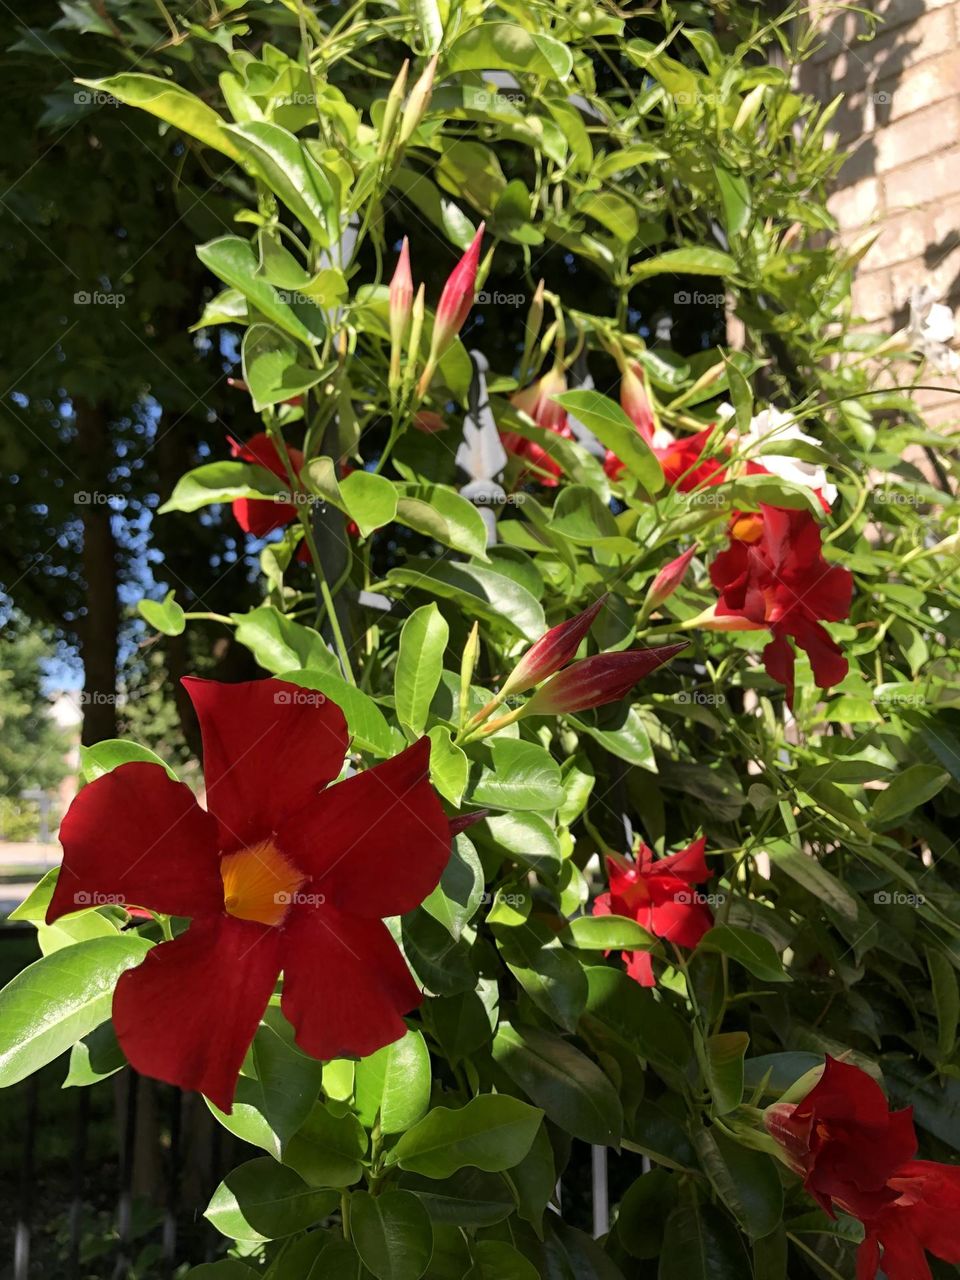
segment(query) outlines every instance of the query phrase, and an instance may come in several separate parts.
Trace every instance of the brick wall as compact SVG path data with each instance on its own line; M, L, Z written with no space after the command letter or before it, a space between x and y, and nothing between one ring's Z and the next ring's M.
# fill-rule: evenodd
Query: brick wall
M870 23L857 13L832 13L821 3L823 46L803 71L802 86L826 103L841 93L846 97L833 123L849 159L840 176L830 204L845 240L854 240L869 228L880 229L879 238L860 264L853 294L857 312L876 329L902 326L912 290L926 283L953 311L960 325L960 0L877 0L869 7L881 21L875 37L864 41ZM918 394L931 422L960 423L960 397L947 389L960 387L956 377L936 375L931 368L923 380L942 389Z

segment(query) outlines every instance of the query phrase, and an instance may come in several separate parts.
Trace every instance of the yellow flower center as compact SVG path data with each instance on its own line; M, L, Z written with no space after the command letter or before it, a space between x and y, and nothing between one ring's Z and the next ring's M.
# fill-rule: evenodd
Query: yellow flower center
M732 538L748 544L753 544L760 540L763 534L763 519L759 513L749 513L738 517L733 523L729 533Z
M220 872L224 887L224 905L227 912L237 918L275 926L281 923L306 877L284 857L270 839L256 845L222 856L220 863Z

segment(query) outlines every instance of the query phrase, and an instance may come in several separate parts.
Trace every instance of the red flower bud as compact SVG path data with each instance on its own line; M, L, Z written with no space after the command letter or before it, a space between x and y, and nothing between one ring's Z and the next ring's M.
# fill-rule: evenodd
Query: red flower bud
M401 250L393 277L389 287L389 320L392 346L399 348L410 318L412 308L414 291L410 266L408 240L404 236Z
M638 362L623 365L620 388L620 398L621 406L634 423L638 431L648 444L652 442L656 425L643 381L642 368Z
M652 609L664 602L681 584L691 561L698 549L695 543L691 548L665 566L655 577L649 589L647 599L647 608Z
M623 652L604 653L575 662L540 687L523 709L523 714L552 714L573 713L619 700L639 681L687 647L687 642L664 646Z
M443 289L436 313L431 350L431 361L439 359L462 327L473 304L480 249L485 224L481 223L471 244L451 273Z
M574 657L582 639L586 635L607 598L605 594L583 612L549 630L540 637L523 656L506 681L501 691L502 696L522 692L545 680L556 672Z

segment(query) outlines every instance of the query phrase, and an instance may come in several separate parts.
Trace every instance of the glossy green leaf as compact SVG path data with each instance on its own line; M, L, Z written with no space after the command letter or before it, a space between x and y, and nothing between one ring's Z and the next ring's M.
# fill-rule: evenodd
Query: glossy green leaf
M379 1280L419 1280L426 1270L433 1252L433 1232L428 1213L416 1196L407 1191L396 1189L374 1196L366 1192L355 1192L350 1199L350 1224L353 1243L367 1269Z
M356 1104L358 1112L367 1124L372 1125L379 1115L380 1132L386 1135L404 1132L422 1118L429 1106L431 1082L430 1058L422 1033L409 1029L405 1036L361 1060L356 1067Z
M269 502L280 501L290 491L287 482L260 467L237 461L224 460L203 465L188 472L178 481L171 496L158 510L160 515L173 511L189 512L211 504L230 502L240 498L259 499Z
M242 152L231 138L228 123L200 98L170 80L135 72L129 72L97 80L78 79L76 83L87 86L99 93L109 94L121 102L147 112L236 161L242 160Z
M572 66L572 56L568 48L558 40L543 34L533 34L517 24L502 22L484 22L472 28L456 39L447 53L446 64L448 74L459 71L500 69L530 74L556 80L564 80L570 73Z
M509 1243L497 1240L481 1240L476 1243L473 1250L474 1264L464 1280L538 1280L539 1273L530 1261Z
M401 631L395 675L395 704L399 720L416 738L424 732L430 705L440 681L450 628L434 602L414 610L405 622Z
M443 925L454 940L459 939L464 927L474 916L480 904L484 888L483 869L473 845L467 836L461 832L453 841L453 851L438 885L423 902L422 909Z
M744 1058L749 1045L749 1035L745 1032L716 1033L706 1038L704 1045L704 1066L707 1083L713 1098L713 1115L718 1116L727 1115L739 1106L743 1098L744 1070Z
M142 962L152 944L134 933L89 939L53 952L25 967L0 993L0 1088L16 1083L56 1058L109 1017L114 986L122 973Z
M218 1231L230 1238L243 1241L257 1241L279 1239L306 1229L329 1214L340 1199L336 1192L312 1189L292 1170L266 1156L243 1163L228 1174L215 1191L204 1215Z
M737 272L736 262L730 255L714 249L685 247L667 251L652 258L646 259L634 266L631 273L634 280L644 280L656 275L667 274L679 276L689 275L736 278Z
M499 809L548 810L556 808L562 800L562 787L559 767L548 752L537 744L524 740L497 737L492 742L493 770L485 769L473 792L473 800L479 805L487 805Z
M577 917L569 921L568 928L572 945L584 950L598 950L605 951L619 949L653 950L659 945L656 938L631 918L614 915L591 915Z
M677 1207L667 1220L660 1263L659 1280L741 1280L750 1275L749 1260L734 1226L727 1215L710 1205L695 1203Z
M913 764L896 775L886 789L876 794L872 807L871 814L874 824L882 829L889 828L937 795L950 782L950 774L936 765Z
M138 611L150 625L163 634L174 636L182 634L186 626L184 612L175 599L175 590L170 590L161 602L144 599L138 603Z
M234 614L237 641L250 649L260 666L275 675L297 669L317 669L338 677L340 670L337 660L319 633L288 617L270 605L262 605L244 614ZM276 695L278 702L288 701L298 696L281 690ZM304 693L303 698L309 698L310 694Z
M197 247L197 254L203 264L227 285L243 294L256 309L290 336L311 346L324 332L322 312L308 300L294 306L258 272L259 262L256 254L248 241L236 236L226 235ZM310 328L301 316L300 311L310 320Z
M566 1040L531 1027L518 1028L502 1021L494 1041L494 1058L510 1077L550 1119L575 1137L599 1145L618 1145L623 1123L623 1114L617 1091L609 1079L592 1060Z
M746 928L727 925L716 925L699 941L698 950L723 954L734 960L761 981L770 982L785 982L791 979L784 970L782 962L771 942L761 935Z
M323 379L330 372L300 362L304 351L286 333L274 325L254 324L245 331L242 346L242 363L243 377L250 391L254 409L258 411L298 396Z
M462 1167L469 1166L492 1172L510 1169L527 1155L541 1122L542 1111L508 1095L481 1094L459 1109L436 1107L422 1120L403 1135L387 1157L387 1164L438 1179L447 1178Z
M309 150L292 134L277 124L266 121L253 121L229 126L229 131L244 159L244 163L273 191L315 238L325 245L331 245L339 239L339 217L336 197L330 180Z
M560 843L551 823L540 814L527 812L506 812L501 814L489 816L486 820L487 828L498 846L509 853L524 866L536 871L540 876L554 881L560 873L562 862Z
M596 391L584 389L566 392L555 397L556 402L569 410L592 431L604 446L615 454L649 494L657 494L664 486L663 472L658 460L637 430L633 422L616 402Z
M452 489L441 485L399 484L397 488L398 498L396 509L397 522L431 538L442 545L483 560L487 560L487 530L475 506Z
M510 970L536 1005L560 1026L571 1032L575 1030L586 1003L588 991L586 978L579 960L573 952L564 947L560 939L539 922L531 920L515 927L495 926L494 930L501 955Z
M312 667L302 670L280 670L277 674L282 679L302 687L320 692L341 709L346 719L352 747L381 758L391 757L404 749L407 741L398 730L389 724L383 712L373 698L355 686L347 683L339 674L339 666L328 670L318 670ZM332 656L329 650L324 661L328 663ZM304 653L304 660L309 659L309 653Z
M443 560L410 560L404 567L391 569L387 575L388 583L405 588L412 588L433 593L462 607L469 616L478 617L532 641L538 638L546 628L542 606L526 589L514 580L483 565L453 563Z
M283 1164L293 1169L312 1187L348 1187L361 1179L368 1142L367 1136L361 1124L351 1112L339 1113L331 1106L319 1101L312 1107L305 1121L283 1147Z

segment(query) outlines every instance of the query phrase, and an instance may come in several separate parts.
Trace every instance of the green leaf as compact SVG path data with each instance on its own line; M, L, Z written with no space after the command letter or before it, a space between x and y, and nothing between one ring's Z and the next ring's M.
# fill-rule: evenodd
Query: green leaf
M487 562L487 532L481 516L473 504L452 489L442 485L397 483L398 499L396 509L396 521L432 539L440 544Z
M338 667L334 670L319 670L312 668L292 671L284 670L277 673L280 678L296 685L321 692L343 711L353 747L381 758L388 758L403 750L406 742L402 734L388 723L382 711L374 699L355 686L349 684L340 676Z
M288 483L263 468L242 462L225 460L203 465L188 472L178 481L170 498L158 510L158 515L176 511L190 512L211 504L231 502L239 498L261 499L270 502L280 495L288 495Z
M615 1229L617 1239L633 1257L644 1259L656 1259L661 1253L665 1220L675 1205L677 1197L677 1180L665 1169L655 1168L637 1178L626 1191L620 1202Z
M749 929L727 925L717 925L710 929L698 945L698 950L723 954L736 961L757 978L766 982L781 982L790 981L789 975L784 971L782 962L773 945L768 939Z
M237 625L235 635L237 641L250 649L260 666L275 675L295 669L318 669L325 674L339 676L340 670L337 660L319 633L289 618L271 605L262 605L244 614L232 614ZM290 700L294 695L280 691L276 696L279 700Z
M158 755L137 743L121 739L107 739L88 747L80 746L80 772L85 782L93 781L123 764L131 762L142 762L154 764L164 769L174 781L178 780L176 774Z
M475 803L501 809L550 810L557 808L563 799L560 769L548 751L537 744L523 740L497 737L492 742L493 771L485 768L472 794Z
M67 1074L62 1087L85 1087L97 1083L122 1069L127 1062L118 1044L112 1022L108 1021L95 1028L71 1047Z
M496 1240L481 1240L476 1243L473 1250L474 1265L467 1274L465 1280L538 1280L539 1273L529 1260L509 1243Z
M317 1101L298 1131L284 1144L282 1162L292 1169L312 1187L347 1187L360 1180L363 1170L363 1160L368 1144L367 1134L357 1118L350 1111L339 1115L332 1107Z
M52 1061L109 1017L114 986L122 973L142 962L152 943L131 933L82 941L46 955L23 969L0 993L0 1088L16 1083Z
M719 165L714 165L714 173L720 194L724 212L724 222L728 237L737 235L746 228L750 220L752 208L750 185L741 174L733 172Z
M184 632L186 625L184 611L175 599L175 590L170 590L161 602L143 599L138 604L138 610L145 620L158 631L169 636L177 636Z
M11 921L23 920L35 923L43 921L52 898L59 874L60 867L53 867L48 870L23 901L8 914L7 919Z
M555 880L561 871L562 859L560 844L552 825L540 813L508 812L486 818L487 828L498 846L506 850L525 866L537 872L539 876L549 880Z
M202 263L228 286L241 292L258 311L292 337L310 346L323 335L325 328L321 311L306 299L295 307L289 305L281 293L258 272L258 258L248 241L238 236L226 235L199 246L196 251ZM306 324L300 313L309 319L311 328Z
M231 137L227 123L210 107L199 98L176 84L154 76L138 73L123 73L118 75L97 80L77 79L77 83L114 97L119 101L145 111L172 125L181 131L238 162L242 160L242 153Z
M478 617L532 641L537 639L547 629L542 606L526 589L514 580L483 565L453 563L443 560L410 560L404 567L391 569L387 575L388 582L393 585L423 590L453 601L473 617Z
M481 1094L459 1109L436 1107L422 1120L405 1133L387 1156L385 1163L435 1179L446 1178L465 1166L475 1167L492 1173L512 1168L522 1160L531 1147L542 1118L540 1110L508 1095Z
M676 1208L667 1219L658 1275L659 1280L742 1280L751 1274L748 1258L733 1224L725 1214L709 1205L694 1203Z
M570 1031L575 1030L587 999L587 982L580 962L545 925L537 921L528 921L515 927L496 925L494 931L502 957L510 970L536 1005L560 1026Z
M401 631L394 683L397 717L414 737L419 737L425 728L431 702L441 679L444 658L449 635L449 626L433 602L416 609L406 620Z
M672 1009L641 987L623 971L607 965L590 965L586 970L588 985L587 1009L581 1021L581 1027L592 1043L602 1044L606 1041L632 1052L649 1063L666 1080L681 1089L686 1084L693 1059L693 1049L688 1026Z
M598 915L594 916L580 916L569 921L568 929L572 945L585 950L652 950L658 947L657 939L635 921L629 918L615 915Z
M610 1080L591 1059L565 1040L532 1027L517 1028L501 1021L494 1041L493 1054L497 1063L552 1121L575 1137L597 1145L619 1145L623 1121L622 1107L617 1092Z
M781 1220L783 1209L783 1192L776 1162L765 1153L741 1146L718 1128L700 1129L694 1141L702 1165L718 1194L737 1219L744 1231L753 1239L762 1238L775 1229Z
M518 1197L517 1216L531 1223L538 1235L542 1235L542 1220L548 1204L555 1193L557 1182L556 1163L547 1125L542 1124L527 1155L511 1172L510 1177Z
M356 1066L356 1103L358 1111L367 1124L372 1125L379 1114L380 1132L386 1135L405 1132L421 1119L429 1107L431 1080L430 1056L420 1031L408 1030L405 1036L361 1060Z
M400 1189L386 1191L376 1197L364 1192L354 1192L350 1199L350 1223L353 1242L365 1266L379 1280L419 1280L428 1267L433 1250L433 1231L428 1213L415 1194Z
M400 928L403 950L411 966L423 985L431 992L442 995L455 994L473 987L477 976L471 961L469 948L463 940L454 941L444 925L421 907L402 918Z
M320 165L307 148L289 131L274 123L266 121L253 121L229 126L229 132L236 141L246 167L263 181L317 240L327 248L339 241L339 209L333 186Z
M744 1080L744 1059L749 1043L749 1035L744 1032L717 1033L708 1037L704 1045L704 1060L705 1076L713 1098L713 1116L723 1116L736 1109L742 1101Z
M451 729L445 725L436 725L428 731L431 742L430 771L433 784L444 798L448 800L455 806L459 806L468 782L469 770L469 763L463 750L452 742Z
M950 774L936 765L914 764L897 774L886 790L877 793L872 805L871 816L875 825L882 829L889 828L937 795L950 780Z
M285 333L274 325L253 324L245 332L242 345L242 365L243 377L251 393L254 409L258 412L299 395L328 376L330 371L304 365L299 362L302 349Z
M824 517L823 509L813 490L807 486L793 483L776 476L763 474L739 477L723 486L721 492L734 506L755 507L764 504L790 509L807 511L820 523Z
M448 75L458 71L503 69L562 81L566 79L572 68L572 54L565 44L550 36L532 34L519 25L503 22L484 22L470 29L454 41L446 56L446 71Z
M931 982L938 1027L938 1052L941 1062L948 1062L952 1057L956 1043L958 1020L960 1016L960 991L955 970L949 959L942 952L926 946L925 953Z
M444 31L444 24L439 5L436 0L413 0L413 5L424 46L424 52L429 55L436 53L441 47Z
M471 842L462 832L454 840L452 853L438 885L422 903L422 909L442 924L455 940L460 938L463 928L473 918L483 896L484 884L483 868Z
M736 262L730 255L711 248L684 247L666 252L640 262L632 268L631 276L634 281L643 280L660 274L708 276L736 278L737 272Z
M343 477L339 482L339 487L347 513L356 523L363 537L367 537L375 530L391 522L397 513L397 497L393 485L384 477L362 470L356 470Z
M809 856L783 839L775 839L766 842L765 847L775 867L789 876L804 888L848 920L856 921L859 914L858 901L837 878L814 857Z
M618 404L594 390L581 389L566 392L554 397L557 403L570 411L593 432L601 443L621 460L631 475L636 478L648 494L657 494L664 486L663 471L657 458L637 430L633 422Z
M338 1203L339 1197L335 1191L312 1189L292 1170L266 1156L249 1161L232 1170L216 1189L204 1215L221 1234L240 1241L260 1241L284 1238L306 1229L329 1214Z

